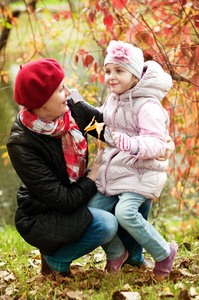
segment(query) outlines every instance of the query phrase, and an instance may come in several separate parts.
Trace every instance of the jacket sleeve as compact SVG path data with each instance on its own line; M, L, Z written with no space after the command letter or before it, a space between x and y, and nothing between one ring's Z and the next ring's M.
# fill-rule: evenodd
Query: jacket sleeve
M168 136L167 130L168 116L166 110L165 113L159 105L152 102L148 102L142 106L138 113L137 118L139 130L139 136L135 137L139 144L139 151L134 157L144 159L156 158L165 154L166 146L167 145L166 138L167 134Z
M70 184L67 174L65 163L61 147L55 147L54 143L58 144L58 139L50 138L47 136L40 136L25 129L25 132L15 127L12 130L7 146L8 152L14 168L16 172L29 191L35 195L35 196L48 204L50 208L54 208L59 211L69 214L88 202L90 198L96 193L97 189L94 181L86 177L80 178L76 183ZM45 143L43 142L47 139Z

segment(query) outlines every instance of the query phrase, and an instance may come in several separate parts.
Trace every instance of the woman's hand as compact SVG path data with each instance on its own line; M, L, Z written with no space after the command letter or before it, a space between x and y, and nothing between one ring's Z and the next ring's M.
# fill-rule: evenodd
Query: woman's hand
M167 147L164 155L160 157L156 158L156 159L160 161L164 161L168 159L171 155L173 152L175 148L175 145L173 141L170 136L168 136L166 137L167 143Z
M94 164L96 165L100 165L101 167L102 162L102 158L104 151L104 150L102 147L98 152L94 160Z
M94 161L94 165L91 167L91 171L88 173L87 177L91 179L95 182L96 182L97 176L98 171L102 163L102 157L104 150L105 149L101 149L97 154Z

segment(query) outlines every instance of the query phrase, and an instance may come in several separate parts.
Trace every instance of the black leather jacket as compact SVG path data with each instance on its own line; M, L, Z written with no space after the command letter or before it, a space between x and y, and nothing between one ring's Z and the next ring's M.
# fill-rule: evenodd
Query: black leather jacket
M75 184L70 184L66 169L64 158L61 145L61 139L39 134L32 132L22 125L18 116L13 124L7 146L8 152L13 166L22 182L17 195L18 206L15 217L16 228L24 239L30 244L40 249L41 253L50 255L62 245L74 243L80 239L93 218L86 205L88 201L96 192L96 187L94 182L90 179L86 177L80 178ZM81 131L90 123L94 115L97 122L102 122L103 115L96 109L84 102L80 102L74 105L71 99L69 104L73 116ZM96 130L90 133L96 137Z

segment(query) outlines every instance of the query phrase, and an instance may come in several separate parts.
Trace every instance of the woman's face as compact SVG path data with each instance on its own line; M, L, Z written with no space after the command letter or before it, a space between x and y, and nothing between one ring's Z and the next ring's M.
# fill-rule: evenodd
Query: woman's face
M68 87L65 85L64 80L61 83L49 99L42 107L34 110L32 111L41 118L46 120L51 121L55 119L68 111L69 109L67 105L67 98L71 93Z
M109 63L105 65L105 83L112 93L120 94L132 88L138 81L138 80L133 74L123 67L117 64Z

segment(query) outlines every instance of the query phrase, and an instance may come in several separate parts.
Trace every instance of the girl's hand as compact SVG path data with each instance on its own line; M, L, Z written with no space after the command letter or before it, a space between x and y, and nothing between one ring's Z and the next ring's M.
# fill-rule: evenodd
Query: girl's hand
M163 156L156 158L156 159L160 161L164 161L168 159L171 155L173 152L175 148L175 145L173 141L170 136L168 136L166 137L167 143L167 148L166 148L164 156Z
M114 131L112 133L113 139L117 147L122 151L130 151L131 153L135 153L137 151L138 143L136 139L132 138L127 135L122 133L118 133Z

